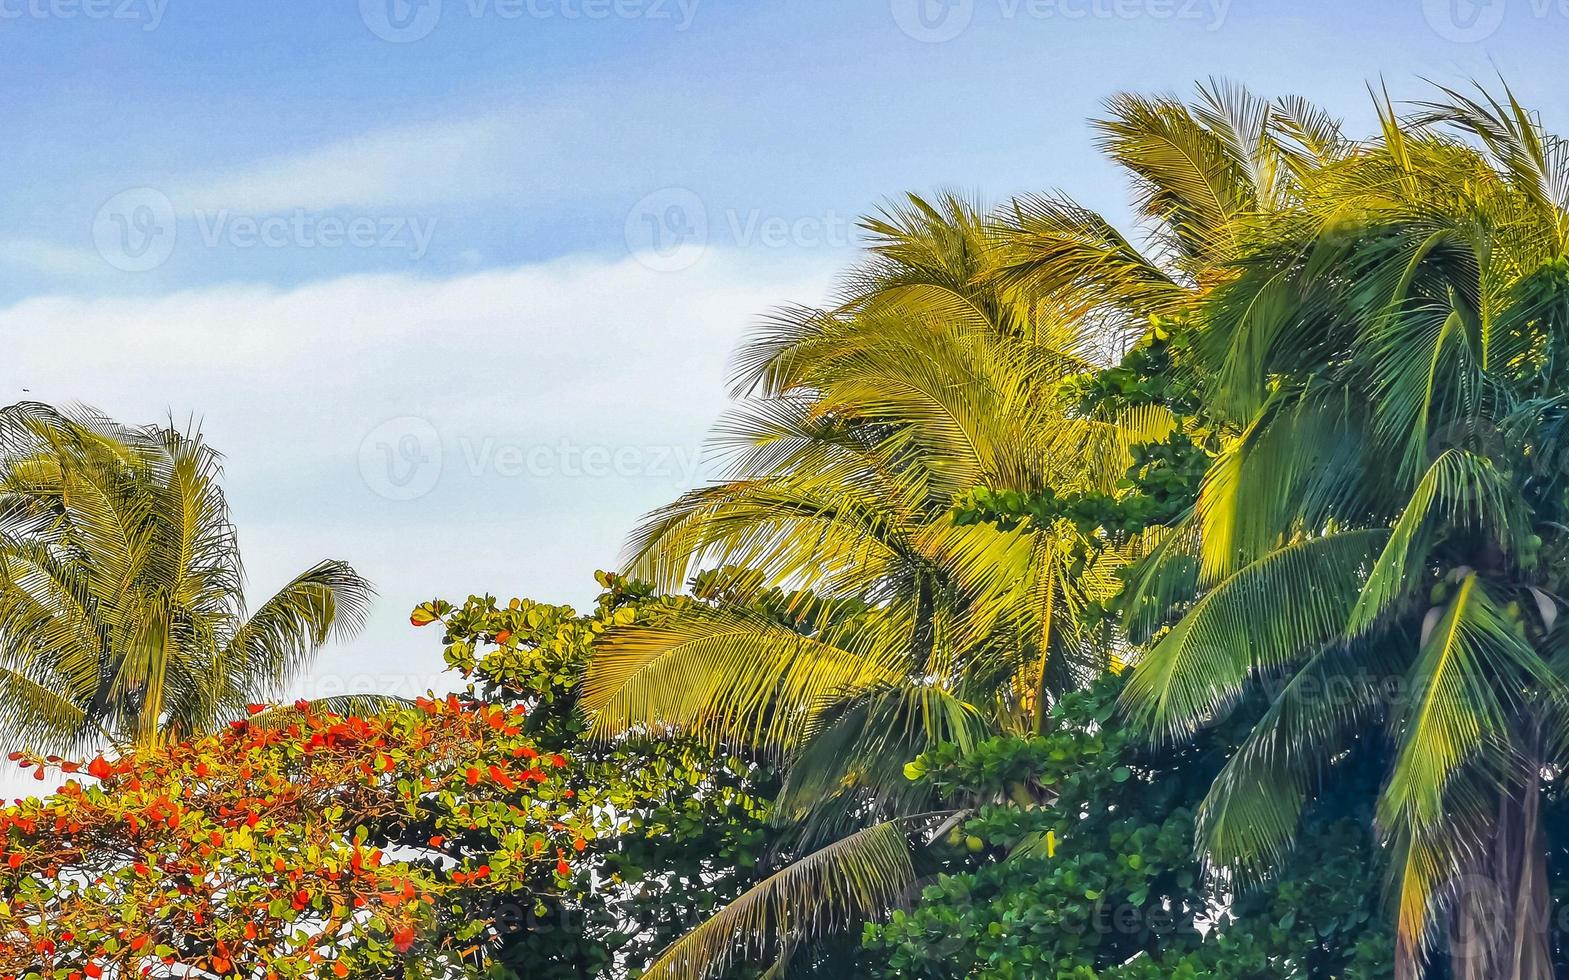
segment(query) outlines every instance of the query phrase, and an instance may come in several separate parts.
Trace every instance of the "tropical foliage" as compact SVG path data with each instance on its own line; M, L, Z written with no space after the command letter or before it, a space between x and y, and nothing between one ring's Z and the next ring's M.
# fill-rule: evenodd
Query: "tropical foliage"
M1238 432L1208 474L1169 554L1196 574L1150 576L1149 599L1179 614L1139 662L1126 696L1132 717L1158 735L1180 738L1219 714L1260 678L1285 678L1274 705L1222 773L1200 813L1199 836L1210 861L1243 874L1269 869L1285 855L1304 805L1337 770L1385 738L1394 746L1387 778L1378 794L1377 824L1391 859L1403 963L1410 970L1446 936L1462 976L1550 976L1549 914L1541 808L1543 785L1566 762L1562 636L1565 483L1561 442L1569 262L1564 255L1566 167L1560 144L1511 98L1446 92L1405 125L1384 105L1382 134L1313 174L1286 207L1238 226L1238 251L1204 304L1194 354L1210 410ZM1514 910L1474 935L1487 903Z
M287 679L335 629L354 626L367 591L346 565L319 565L247 618L214 456L198 437L24 405L0 414L0 722L13 740L69 746L106 740L131 753L93 763L116 792L76 787L8 811L12 945L0 978L167 958L218 974L241 961L225 902L266 899L256 932L288 920L290 872L348 848L439 850L374 867L412 885L413 903L354 902L341 861L307 905L337 933L281 928L249 953L260 972L489 971L520 976L1117 978L1224 976L1546 978L1569 966L1569 942L1549 927L1569 885L1569 640L1569 153L1511 94L1442 90L1403 113L1376 94L1379 131L1359 140L1311 104L1211 81L1192 100L1119 94L1094 124L1099 147L1134 187L1134 234L1056 193L986 208L953 196L911 197L864 222L870 248L826 308L788 307L769 316L737 354L733 407L715 433L726 473L647 517L591 613L524 600L421 604L412 625L438 624L463 695L349 721L307 704L204 735ZM350 805L281 812L274 872L252 861L233 885L217 884L250 804L229 774L190 774L216 748L260 754L250 768L281 801L321 758ZM110 930L107 908L152 894L139 866L177 903L144 914L205 917ZM466 718L489 726L473 747L420 734ZM151 859L112 848L106 828L136 819ZM68 913L90 924L40 946L42 923ZM416 917L429 955L399 958ZM171 800L204 815L168 826Z
M654 620L678 600L653 597L647 587L603 571L597 575L604 590L590 613L580 615L570 608L517 598L503 605L488 597L472 597L458 608L436 599L414 611L416 626L441 622L447 665L472 683L469 691L489 704L527 709L521 730L543 751L567 753L573 765L555 776L560 787L595 816L574 856L571 880L557 883L548 864L537 865L510 887L490 878L473 884L464 904L471 912L495 909L506 922L489 962L525 978L639 975L662 949L757 880L776 835L766 820L779 781L771 769L740 756L716 754L689 740L638 738L607 745L590 739L579 703L587 664L613 624ZM463 835L465 846L478 855L505 850L505 841L481 828Z
M541 753L522 731L522 711L469 703L453 696L363 718L318 713L305 703L287 726L240 720L220 733L85 763L23 757L39 776L70 777L56 794L0 809L0 977L51 980L148 975L261 977L382 976L407 967L412 975L448 975L452 969L484 965L496 926L455 902L466 882L486 881L501 892L538 883L540 867L560 885L568 882L586 819L561 781L567 759ZM479 827L500 846L479 857L464 842Z
M1110 728L1122 682L1112 677L1057 703L1045 734L1034 738L994 737L967 752L943 745L915 760L911 774L963 805L967 817L942 840L950 855L910 909L895 911L887 924L865 926L872 976L1001 980L1045 976L1103 980L1288 977L1380 978L1392 976L1392 932L1381 913L1374 855L1357 788L1377 775L1368 769L1311 813L1302 850L1266 886L1231 896L1206 877L1192 847L1195 809L1247 723L1242 717L1179 747L1150 751L1133 732Z
M220 457L197 433L162 427L127 428L86 409L60 410L24 402L0 411L0 737L14 746L69 751L107 744L147 747L158 738L201 735L244 713L245 704L284 694L288 682L333 635L353 634L363 620L371 586L342 561L324 561L303 572L252 611L246 609L238 544L219 480Z
M1154 251L1149 258L1105 219L1057 195L1020 200L990 215L958 199L911 200L866 223L872 256L849 276L833 309L788 309L769 319L737 358L739 407L718 429L733 478L693 492L651 518L634 539L630 567L671 588L700 567L736 568L766 586L807 585L816 597L866 608L850 624L806 637L756 629L722 611L704 611L661 629L620 631L590 671L588 705L605 735L647 725L690 731L720 744L753 745L776 752L790 770L778 816L800 824L804 840L826 843L810 880L855 896L836 916L815 917L807 906L774 916L773 951L783 954L914 887L912 863L885 843L894 828L919 849L946 815L929 788L903 780L900 763L940 743L972 746L988 734L1040 731L1055 699L1125 662L1132 652L1106 607L1122 588L1119 572L1162 541L1149 525L1186 506L1219 433L1188 403L1193 394L1146 366L1144 388L1098 372L1153 331L1165 345L1137 356L1172 358L1171 337L1186 334L1194 306L1238 247L1233 223L1289 202L1299 177L1341 145L1330 120L1296 100L1268 103L1233 87L1214 85L1191 107L1170 99L1117 98L1097 127L1103 147L1133 178ZM728 959L739 932L722 917L654 969L687 978ZM1039 504L1027 521L988 519L989 489Z
M780 815L836 841L810 860L818 889L855 896L835 917L786 904L769 920L778 952L885 903L915 869L878 828L900 827L915 847L931 845L933 798L893 782L891 761L949 741L968 752L985 733L1040 731L1054 699L1104 669L1136 663L1124 700L1130 721L1160 740L1181 741L1218 720L1261 681L1285 682L1198 811L1199 852L1239 887L1282 866L1308 802L1328 777L1393 745L1376 810L1381 855L1390 857L1404 973L1431 961L1447 936L1462 976L1544 976L1551 969L1541 785L1562 767L1563 664L1559 663L1562 426L1565 166L1561 145L1512 99L1445 91L1404 119L1380 99L1381 133L1356 142L1316 107L1212 82L1193 103L1119 95L1096 126L1103 150L1132 175L1145 248L1059 195L1016 201L988 217L957 201L912 202L868 223L874 257L850 276L839 306L778 315L739 356L741 406L719 429L735 473L656 514L634 540L631 563L668 587L703 565L732 567L866 608L847 628L811 636L771 635L709 610L658 630L625 630L590 671L588 704L606 735L648 725L776 751L789 769ZM744 914L701 928L656 969L691 977L726 959L760 924ZM916 724L853 709L881 698L920 703ZM1519 913L1482 936L1467 925L1489 901ZM1105 347L1132 354L1103 371Z

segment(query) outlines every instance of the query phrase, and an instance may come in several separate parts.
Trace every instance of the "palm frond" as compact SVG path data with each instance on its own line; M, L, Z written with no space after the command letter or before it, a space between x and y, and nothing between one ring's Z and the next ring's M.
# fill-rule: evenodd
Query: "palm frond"
M690 732L715 744L736 743L790 752L815 730L824 713L838 702L879 685L902 683L908 649L899 641L866 642L854 650L799 633L744 610L693 609L662 624L625 627L610 633L591 664L583 686L583 705L598 737L610 737L635 729Z
M1123 696L1123 705L1133 720L1156 735L1175 738L1192 732L1198 724L1226 710L1239 697L1250 678L1289 666L1340 636L1376 552L1389 532L1368 528L1294 541L1247 565L1213 588L1137 663Z
M1196 815L1196 833L1206 860L1215 867L1252 876L1261 875L1284 857L1294 836L1304 805L1318 788L1332 760L1352 745L1362 729L1381 715L1385 679L1376 646L1355 649L1336 642L1319 652L1283 685L1265 713L1216 778Z
M1449 449L1437 458L1417 486L1405 511L1400 515L1359 596L1347 627L1352 635L1370 630L1390 607L1425 586L1421 570L1439 528L1485 528L1500 534L1512 552L1521 549L1530 524L1511 486L1490 460L1460 449Z
M938 815L922 814L885 822L863 829L804 857L762 881L668 948L643 976L648 980L698 980L715 975L741 957L760 955L786 937L814 938L878 915L903 900L916 882L906 827Z

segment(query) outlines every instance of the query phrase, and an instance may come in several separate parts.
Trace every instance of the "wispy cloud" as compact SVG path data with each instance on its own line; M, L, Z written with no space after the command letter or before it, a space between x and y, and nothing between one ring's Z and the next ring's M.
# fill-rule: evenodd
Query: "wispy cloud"
M509 114L497 113L474 119L399 127L366 133L293 155L262 157L252 166L197 178L169 192L178 208L207 211L226 210L255 213L305 209L421 207L452 200L470 200L519 191L522 177L541 163L542 147L530 145L521 120Z

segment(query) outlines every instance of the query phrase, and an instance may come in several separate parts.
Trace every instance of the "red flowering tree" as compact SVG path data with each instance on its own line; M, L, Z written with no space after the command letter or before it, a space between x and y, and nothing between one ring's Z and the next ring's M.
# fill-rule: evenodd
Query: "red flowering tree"
M53 758L13 757L22 765L67 781L56 793L0 809L0 979L71 980L149 976L239 976L254 978L384 976L401 973L405 959L416 955L424 973L454 973L480 966L496 926L451 904L480 881L511 893L539 887L541 865L563 884L588 829L570 790L560 786L566 758L538 752L522 727L521 709L490 706L452 697L364 718L324 714L301 704L284 719L238 721L219 734L85 765ZM463 841L479 833L488 844L475 853Z

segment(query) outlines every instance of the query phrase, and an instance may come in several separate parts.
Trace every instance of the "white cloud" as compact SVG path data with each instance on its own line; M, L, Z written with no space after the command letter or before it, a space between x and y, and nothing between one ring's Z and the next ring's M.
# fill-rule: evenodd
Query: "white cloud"
M474 199L514 190L519 175L539 166L544 147L529 145L522 119L506 114L491 114L474 119L394 128L367 133L294 155L266 157L242 170L215 174L175 189L169 194L179 208L209 212L225 209L245 213L264 213L303 209L418 207L455 199Z
M441 671L438 638L408 628L406 610L437 593L459 600L473 591L580 601L592 592L591 570L612 564L638 516L689 486L704 435L723 405L729 354L748 325L773 304L824 299L839 252L825 249L790 263L783 255L713 250L701 263L678 274L654 272L632 260L570 259L438 280L389 275L342 278L284 290L246 285L218 286L147 298L42 297L0 309L12 389L0 389L0 400L84 401L126 421L200 418L208 438L227 455L227 483L257 599L319 557L351 559L376 582L382 593L368 634L322 659L309 691L423 683ZM380 464L401 468L408 457L399 438L366 442L388 420L414 416L435 431L440 469L425 495L403 501Z

